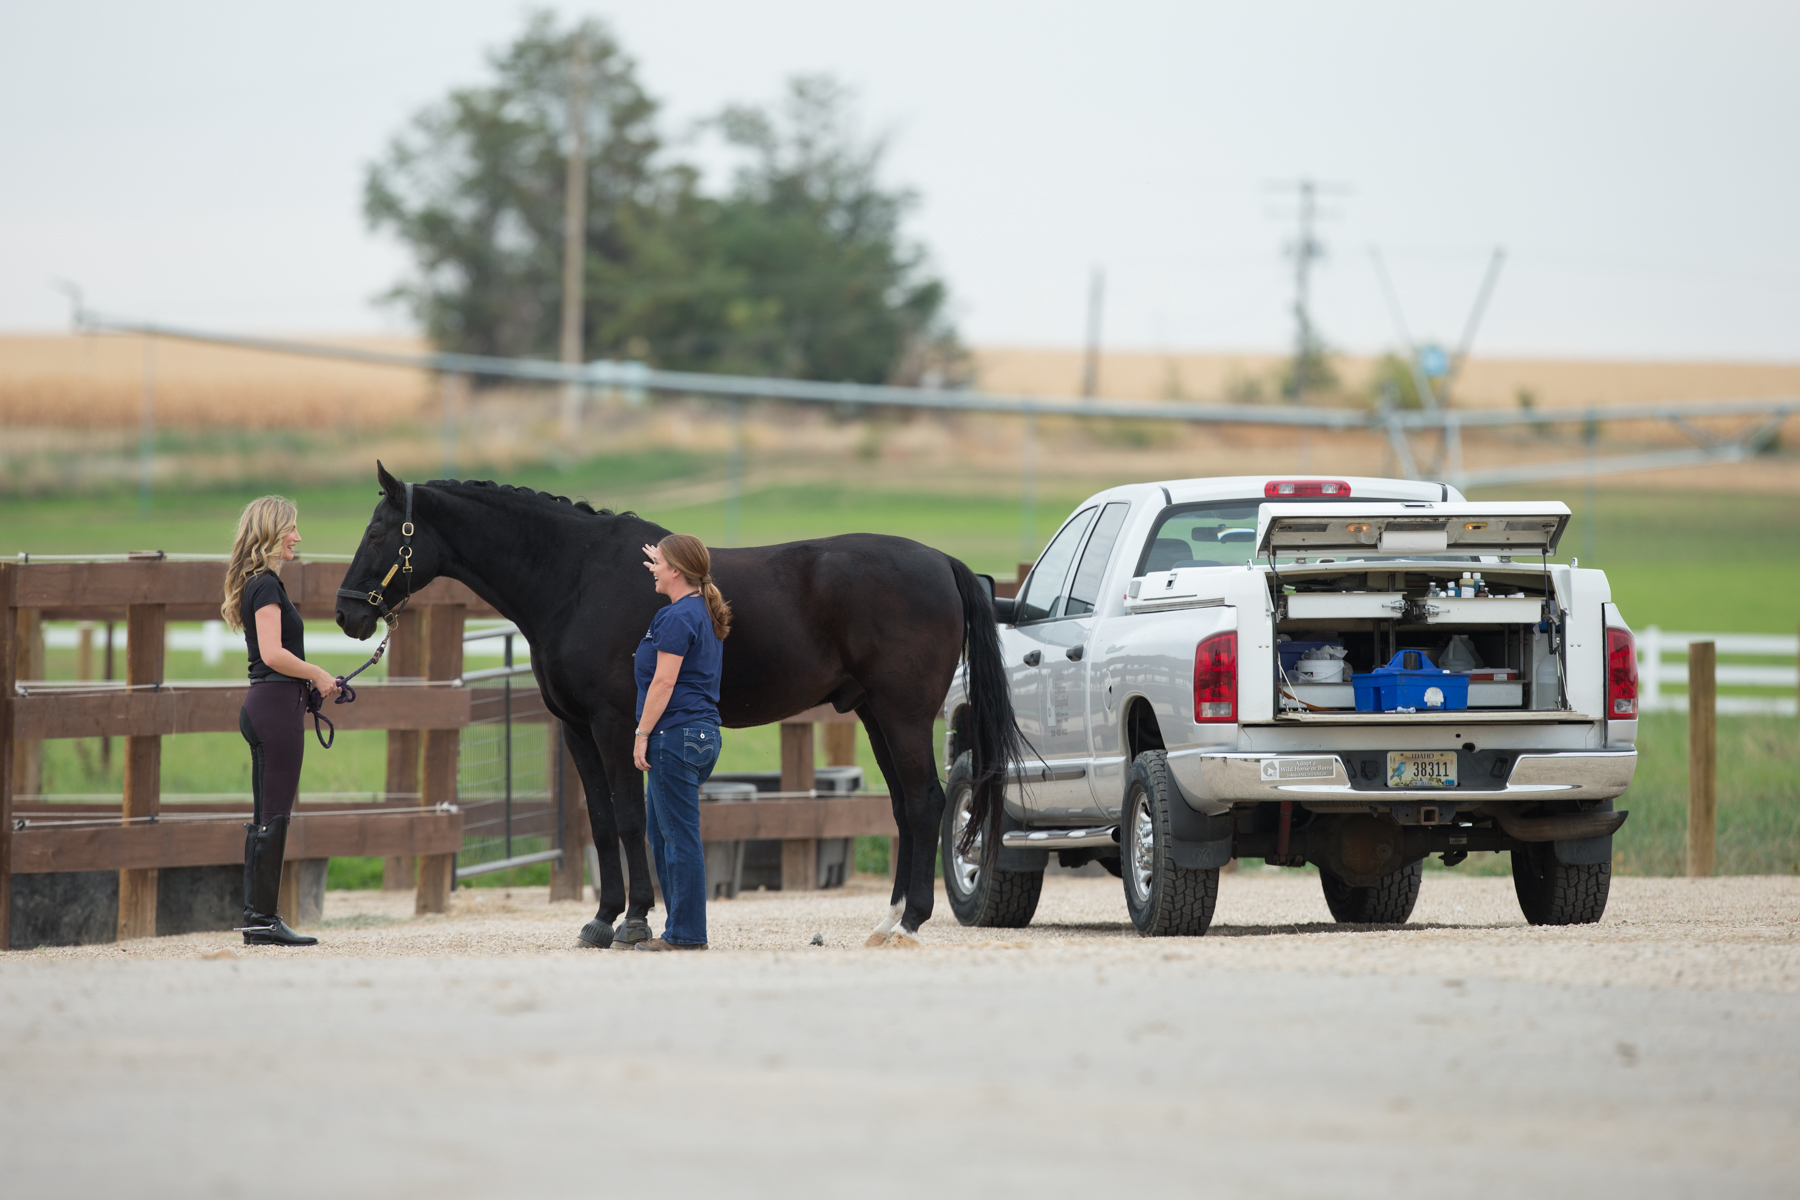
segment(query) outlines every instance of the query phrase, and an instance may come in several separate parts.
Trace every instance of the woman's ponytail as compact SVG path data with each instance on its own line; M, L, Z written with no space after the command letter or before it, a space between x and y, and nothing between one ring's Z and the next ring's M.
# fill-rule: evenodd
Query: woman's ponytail
M715 635L722 640L727 637L730 631L732 612L730 605L723 597L709 573L701 579L699 587L709 612Z
M728 636L733 612L710 575L710 553L700 538L684 534L669 534L658 543L658 547L667 563L680 571L686 580L698 589L707 607L715 635L722 640Z

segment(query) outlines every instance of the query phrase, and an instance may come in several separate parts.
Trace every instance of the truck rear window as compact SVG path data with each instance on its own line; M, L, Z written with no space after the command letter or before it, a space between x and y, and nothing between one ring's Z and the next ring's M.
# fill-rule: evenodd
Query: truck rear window
M1142 552L1134 576L1183 568L1243 564L1254 557L1261 498L1229 501L1210 501L1172 506L1164 512ZM1353 501L1325 498L1306 502L1333 505L1379 501L1380 497L1362 496ZM1430 556L1448 561L1473 561L1469 556ZM1294 555L1283 553L1277 555L1277 561L1291 560ZM1336 555L1340 561L1350 561L1354 556ZM1283 503L1295 502L1284 497Z

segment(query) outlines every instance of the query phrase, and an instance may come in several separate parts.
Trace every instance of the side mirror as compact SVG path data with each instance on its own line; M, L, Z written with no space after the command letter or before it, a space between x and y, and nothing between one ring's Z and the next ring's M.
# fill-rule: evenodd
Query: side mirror
M981 582L989 601L993 601L996 596L995 579L992 575L977 573L975 577Z
M1016 599L1008 597L995 597L993 602L997 623L1010 626L1016 622Z

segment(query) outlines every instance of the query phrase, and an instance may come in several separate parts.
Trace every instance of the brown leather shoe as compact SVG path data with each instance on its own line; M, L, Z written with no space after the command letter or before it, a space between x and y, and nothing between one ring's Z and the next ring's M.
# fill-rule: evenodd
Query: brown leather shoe
M668 942L659 936L636 944L636 949L642 951L656 952L669 951L703 951L708 948L707 944L677 944Z

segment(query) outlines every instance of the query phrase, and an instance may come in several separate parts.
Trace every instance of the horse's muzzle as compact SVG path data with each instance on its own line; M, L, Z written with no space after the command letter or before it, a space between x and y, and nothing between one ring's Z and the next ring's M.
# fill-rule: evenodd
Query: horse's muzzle
M366 640L374 633L379 623L378 615L371 609L365 613L347 614L341 606L335 614L336 622L342 631L356 640Z

